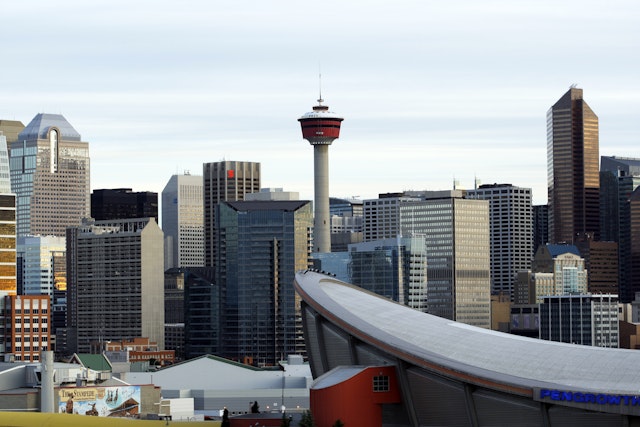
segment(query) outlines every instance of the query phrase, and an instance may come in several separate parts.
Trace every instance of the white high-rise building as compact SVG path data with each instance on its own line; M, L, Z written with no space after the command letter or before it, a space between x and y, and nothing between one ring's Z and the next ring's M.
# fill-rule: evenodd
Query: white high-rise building
M203 181L202 176L194 176L187 173L181 175L172 175L162 192L161 221L163 230L165 234L165 268L205 266L204 247L204 215L203 192Z
M491 276L491 287L492 293L502 293L508 295L513 301L513 290L518 271L525 271L531 269L532 249L532 196L530 188L522 188L507 184L492 184L490 185L482 185L477 189L467 191L467 198L489 200L490 252Z

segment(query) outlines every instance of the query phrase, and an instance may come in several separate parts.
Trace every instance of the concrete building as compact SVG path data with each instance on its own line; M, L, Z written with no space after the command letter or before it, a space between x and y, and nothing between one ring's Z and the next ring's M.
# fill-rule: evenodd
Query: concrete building
M273 365L285 354L304 354L304 348L298 298L291 286L295 272L309 267L312 229L313 220L310 201L239 201L218 203L216 215L218 219L216 271L215 284L221 288L221 356L259 366Z
M572 294L587 294L588 275L583 258L575 245L569 245L547 244L539 248L532 264L532 272L519 272L516 284L514 303L519 304L533 304L542 302L542 297Z
M163 232L152 218L109 221L89 222L82 226L69 228L67 235L68 285L68 325L73 338L69 338L69 352L89 353L91 341L117 340L126 337L144 336L157 343L164 350L164 267Z
M545 296L540 306L540 339L600 347L619 348L619 338L618 299L617 295L600 294L598 295L567 295Z
M421 201L419 197L397 196L399 197L383 197L376 199L363 200L363 241L381 240L387 238L394 238L401 234L400 213L400 205Z
M119 188L115 189L102 189L94 190L91 194L91 217L97 221L142 218L153 218L158 224L158 197L157 193L147 191L135 192L130 188Z
M491 293L496 294L505 293L513 300L513 290L517 272L530 269L532 256L532 196L530 188L523 188L507 184L493 184L489 185L482 185L476 189L467 191L467 198L489 200L490 255L491 277Z
M165 268L205 266L204 249L204 217L203 184L202 176L192 175L186 173L182 175L173 175L167 183L162 192L162 226L165 236Z
M311 372L316 380L311 387L311 412L326 413L338 397L344 404L332 412L333 420L362 409L353 403L377 386L400 394L400 402L390 402L383 396L367 400L366 405L376 405L381 421L369 425L422 426L440 425L481 426L610 426L635 425L640 419L640 398L638 394L640 352L613 348L601 348L534 339L481 329L416 311L323 274L307 271L297 273L294 285L303 300L302 311ZM372 376L378 376L378 382L371 377L355 389L351 374L344 374L344 368L379 367L384 369L372 370ZM345 386L335 388L336 394L315 400L315 390L328 383Z
M216 257L215 251L216 245L215 239L217 232L217 226L215 214L217 204L224 201L243 201L245 194L259 192L261 187L260 174L260 163L243 161L221 161L219 162L203 163L204 222L205 244L205 266L212 267Z
M346 251L349 244L359 243L363 241L363 204L362 200L352 199L330 198L331 236L331 251L334 252Z
M17 198L17 236L38 235L64 236L67 227L80 225L82 219L90 216L90 167L88 143L81 140L81 136L62 115L38 113L18 136L18 141L12 144L10 152L11 187Z
M600 240L599 189L599 137L598 118L583 98L583 90L572 87L547 111L548 198L549 202L549 230L551 243L574 243L576 237L588 235L596 240Z

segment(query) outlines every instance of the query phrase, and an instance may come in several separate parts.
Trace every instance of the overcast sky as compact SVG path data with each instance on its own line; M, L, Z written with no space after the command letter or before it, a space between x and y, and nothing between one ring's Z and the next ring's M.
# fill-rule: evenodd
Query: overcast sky
M90 145L92 189L130 187L137 191L161 192L171 175L188 170L193 175L202 175L202 163L226 159L262 162L262 186L298 191L303 199L313 199L313 149L302 138L297 118L315 106L319 90L318 74L321 69L323 98L333 111L344 116L340 138L330 148L330 192L332 196L374 198L381 192L450 189L455 178L463 188L472 188L475 176L483 183L506 183L533 188L534 204L546 203L546 111L573 83L584 89L584 98L600 119L600 155L640 157L640 1L591 1L429 1L291 1L23 0L4 2L0 14L0 118L28 122L39 112L63 114Z

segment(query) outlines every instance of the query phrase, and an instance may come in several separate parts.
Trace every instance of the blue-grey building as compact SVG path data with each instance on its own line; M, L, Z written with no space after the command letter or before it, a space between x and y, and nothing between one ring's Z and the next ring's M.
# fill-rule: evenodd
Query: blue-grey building
M298 300L292 286L295 272L307 268L310 262L313 215L310 201L229 201L218 204L216 209L216 284L220 286L222 306L221 319L222 340L221 355L228 358L256 365L273 365L285 355L305 353Z

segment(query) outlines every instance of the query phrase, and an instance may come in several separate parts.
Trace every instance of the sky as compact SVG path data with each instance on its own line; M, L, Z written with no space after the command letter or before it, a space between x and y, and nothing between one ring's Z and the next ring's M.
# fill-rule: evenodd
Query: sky
M457 179L460 188L473 188L476 177L481 184L505 183L532 188L534 204L546 204L546 111L574 84L584 90L584 98L600 119L600 154L640 158L640 2L633 0L530 1L426 0L389 1L107 0L23 0L4 3L0 15L0 118L28 123L39 112L62 114L90 145L92 189L117 188L161 192L172 175L186 172L201 176L203 163L225 160L257 161L262 165L262 186L299 192L301 199L313 199L313 149L302 137L297 119L315 105L320 92L332 111L344 116L340 137L329 149L331 197L377 198L378 193L418 190L450 190Z

